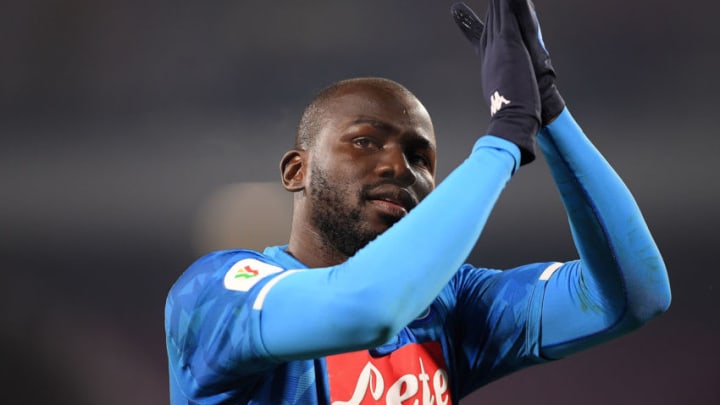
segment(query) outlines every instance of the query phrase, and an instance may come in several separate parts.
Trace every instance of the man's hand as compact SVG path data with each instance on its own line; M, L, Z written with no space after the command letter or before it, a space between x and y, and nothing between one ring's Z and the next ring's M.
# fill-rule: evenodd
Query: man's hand
M512 11L508 0L490 0L484 25L471 8L462 3L456 3L450 8L454 19L481 59L481 81L485 98L490 107L491 118L488 129L488 133L511 141L521 149L521 164L530 163L535 157L535 136L539 129L541 104L534 70L515 15Z
M534 5L531 0L510 0L518 20L522 36L531 58L537 81L542 104L541 113L541 125L544 127L555 119L565 107L565 103L558 90L555 83L556 75L550 59L550 55L545 46Z

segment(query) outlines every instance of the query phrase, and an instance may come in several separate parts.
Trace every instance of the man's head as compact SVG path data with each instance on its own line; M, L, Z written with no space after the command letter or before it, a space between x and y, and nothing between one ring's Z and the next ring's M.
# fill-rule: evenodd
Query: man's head
M285 154L281 162L282 181L286 189L295 192L293 225L289 251L304 260L303 255L326 255L331 261L349 257L400 219L434 188L435 162L435 138L432 123L426 109L413 94L396 82L379 78L358 78L338 82L321 91L306 108L299 124L295 148Z

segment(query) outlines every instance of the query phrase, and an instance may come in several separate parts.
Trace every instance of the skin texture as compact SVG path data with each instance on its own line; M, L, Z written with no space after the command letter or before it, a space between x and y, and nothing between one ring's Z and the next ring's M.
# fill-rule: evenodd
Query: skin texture
M341 82L329 96L325 98L315 119L319 121L309 146L290 150L283 157L280 164L283 185L287 190L295 193L293 218L288 252L310 267L323 267L342 263L373 239L403 217L435 187L435 135L429 114L416 97L401 85L385 79L362 78Z

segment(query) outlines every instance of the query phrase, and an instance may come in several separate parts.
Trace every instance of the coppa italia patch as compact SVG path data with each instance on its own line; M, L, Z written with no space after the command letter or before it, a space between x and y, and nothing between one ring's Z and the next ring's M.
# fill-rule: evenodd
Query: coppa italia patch
M249 291L251 287L265 277L282 271L284 269L253 259L244 259L235 263L226 273L224 279L224 285L226 289L245 292Z
M449 387L449 380L440 344L436 342L426 342L421 344L411 343L387 355L373 358L367 350L345 353L326 357L328 370L331 401L332 405L398 404L445 405L452 403Z

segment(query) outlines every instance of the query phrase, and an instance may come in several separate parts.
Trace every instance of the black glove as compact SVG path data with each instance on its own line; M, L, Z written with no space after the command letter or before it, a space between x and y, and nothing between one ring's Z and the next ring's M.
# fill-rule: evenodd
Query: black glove
M522 35L532 61L538 85L541 101L541 125L544 127L560 114L565 107L565 103L558 90L555 83L556 77L555 71L551 63L550 55L545 46L534 5L531 0L511 0L513 10L517 17Z
M462 3L455 3L451 8L453 18L481 58L481 82L485 99L490 106L491 118L487 133L511 141L519 147L521 152L521 164L530 163L535 157L535 136L539 130L541 105L536 79L531 60L523 40L517 20L507 0L490 0L485 25L469 7Z

